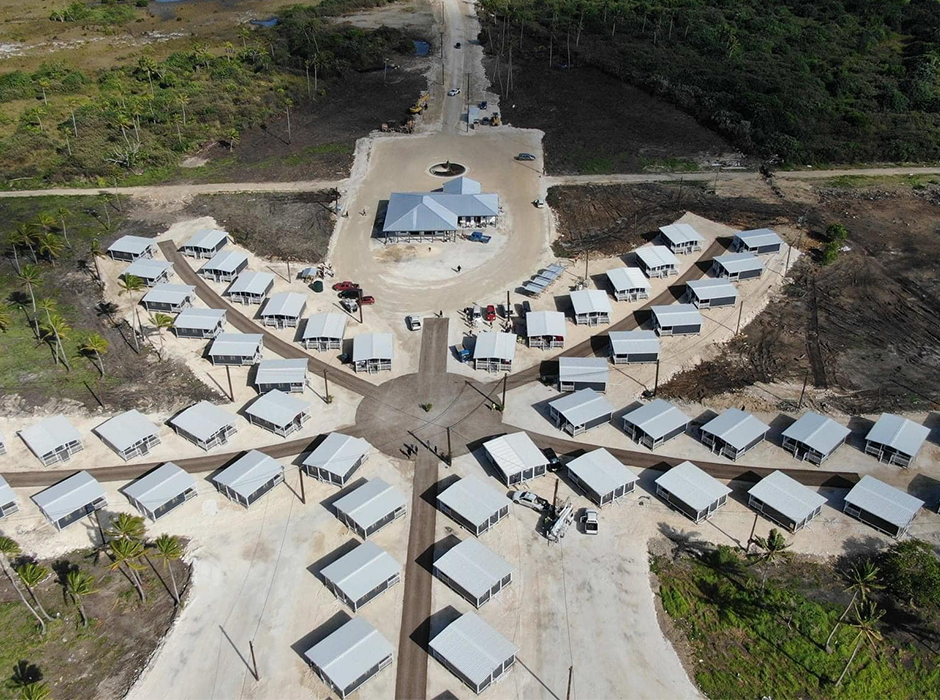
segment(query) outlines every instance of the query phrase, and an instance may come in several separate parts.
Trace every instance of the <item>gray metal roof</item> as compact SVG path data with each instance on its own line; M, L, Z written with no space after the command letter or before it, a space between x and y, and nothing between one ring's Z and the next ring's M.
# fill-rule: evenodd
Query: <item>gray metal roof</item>
M550 402L549 406L555 409L572 425L583 425L602 416L612 414L614 410L613 406L600 394L590 388L585 388Z
M18 501L14 492L5 479L0 475L0 505L4 505Z
M841 443L851 432L848 428L825 416L810 412L801 417L782 432L782 436L798 441L826 456Z
M252 449L211 479L216 483L228 487L243 497L247 498L263 485L279 474L283 472L284 467L272 457Z
M373 359L384 359L391 360L393 357L393 339L391 333L371 333L367 334L358 335L353 338L353 361L358 362Z
M724 411L701 427L702 432L711 434L722 439L726 443L737 449L742 449L758 438L766 434L770 427L758 419L751 413L735 408L731 408Z
M719 264L730 273L739 273L754 270L763 270L764 264L762 260L753 254L748 252L740 252L738 253L728 253L715 257L714 261Z
M606 271L606 274L613 288L618 291L625 291L635 289L643 289L650 290L651 284L648 279L639 268L622 267Z
M665 266L679 266L679 261L673 253L668 247L661 245L655 245L651 246L644 246L636 249L634 254L649 268L657 268Z
M196 486L195 478L173 462L168 462L138 479L123 489L125 495L139 502L148 510L153 512L186 491Z
M650 307L650 311L657 319L660 325L666 327L701 325L703 321L701 314L697 307L691 304L674 304L670 305L658 305Z
M260 396L249 406L245 410L246 414L273 424L277 426L284 426L289 424L300 414L310 409L310 403L276 389L274 389Z
M501 436L487 442L482 445L507 478L530 468L547 465L548 461L526 432L519 432Z
M202 229L198 231L184 243L182 247L195 248L205 250L212 250L223 240L227 238L229 234L224 231L216 229Z
M519 648L487 623L474 612L466 612L429 641L429 647L475 685L479 685L491 676L496 667L518 652Z
M738 293L736 287L730 282L722 278L704 278L706 279L692 280L687 283L688 289L692 291L699 300L708 300L722 298L729 298L738 299Z
M344 513L362 528L366 529L396 510L407 505L407 499L403 493L380 478L373 478L350 493L335 501L334 506L337 510Z
M596 383L600 382L607 383L609 375L609 366L607 358L558 357L559 379L562 383L571 381Z
M662 399L656 399L624 415L624 419L643 430L643 432L655 439L659 438L688 423L691 419L687 416L674 405Z
M177 316L173 324L175 328L206 330L212 330L218 325L220 321L225 321L226 311L219 309L195 308L188 308L182 310Z
M119 238L107 248L109 252L116 252L137 255L144 253L147 249L155 247L154 240L137 236L130 235L126 235Z
M481 598L494 586L513 572L513 567L501 557L475 538L471 537L464 540L449 550L433 563L436 568L475 598Z
M132 409L111 418L95 428L94 432L116 449L122 451L147 438L159 434L159 428L152 422L137 410Z
M689 461L685 461L672 468L656 479L655 483L659 485L688 505L698 511L706 510L709 505L730 493L731 489L706 473Z
M147 303L162 303L175 305L182 303L188 299L190 300L195 297L195 287L187 285L177 284L160 283L151 288L143 297L143 301Z
M18 432L31 451L38 456L47 454L68 443L81 440L81 435L63 415L54 415L43 419L36 423Z
M304 459L303 464L325 470L338 476L345 476L352 465L371 450L371 445L364 439L333 432L326 437L308 457Z
M461 176L445 182L441 189L443 192L451 194L477 194L482 192L481 182L465 176Z
M684 223L675 223L658 228L663 236L673 244L679 244L689 242L704 242L703 236L696 231L691 225Z
M261 295L265 294L274 281L274 275L267 272L262 272L245 270L232 282L225 292L226 296L235 293L244 294Z
M222 250L214 255L211 259L202 266L199 270L216 271L226 273L232 273L236 271L241 264L247 262L248 258L246 254L242 252L233 250Z
M304 652L304 656L324 674L338 688L347 688L374 667L378 666L394 652L393 647L375 627L362 617L355 617L346 622L343 626L309 649Z
M552 336L565 337L566 332L565 318L563 312L553 311L534 311L526 314L526 327L527 337Z
M866 436L866 440L882 444L911 457L915 456L929 435L931 431L926 427L910 420L894 414L883 413Z
M255 379L255 385L282 383L305 383L308 366L308 360L301 358L295 359L273 359L263 360L258 364Z
M423 231L456 230L458 217L475 216L499 216L499 195L494 193L480 193L476 182L468 179L468 182L453 185L441 192L409 193L391 193L383 228L384 231Z
M638 478L636 474L620 462L605 448L600 448L584 454L568 463L567 468L579 479L593 490L597 494L604 495L612 492L619 487L635 482Z
M311 315L308 319L302 334L302 339L306 340L316 338L321 338L342 339L345 333L347 316L344 314L330 312Z
M607 293L600 290L587 289L570 292L570 298L575 314L602 313L611 313L611 306Z
M357 601L396 574L401 572L401 564L376 544L370 541L365 541L349 552L322 569L321 575L332 583L352 601Z
M749 490L748 493L797 523L811 515L815 510L826 502L826 498L778 470L765 477Z
M475 526L483 525L493 514L512 503L505 495L473 476L466 476L455 483L437 495L437 500Z
M260 317L269 317L276 316L292 318L299 318L303 312L307 301L305 295L294 292L281 292L271 296L260 313Z
M514 358L516 346L516 334L501 332L483 332L477 336L473 352L473 359L497 359L511 362Z
M223 428L235 424L236 420L235 416L207 401L200 401L169 420L170 425L174 426L199 439L206 440Z
M173 269L172 263L162 260L157 260L149 258L139 258L130 264L124 271L121 276L125 278L132 276L146 280L157 279L166 272L172 273Z
M735 234L735 237L747 243L752 247L765 246L777 244L781 244L782 240L773 230L765 228L743 231Z
M253 356L258 350L263 341L263 334L248 334L233 332L224 332L215 337L211 343L208 352L208 356L229 356L244 357Z
M56 521L92 503L99 498L105 498L106 494L100 483L93 478L89 472L81 471L32 496L32 500L52 521Z
M919 509L924 505L923 501L868 475L864 475L860 481L853 487L845 497L845 501L886 521L898 527L902 528L908 525L914 517Z
M658 354L660 350L660 343L658 335L653 331L636 330L632 331L614 331L609 333L609 338L614 354L620 355L629 354Z

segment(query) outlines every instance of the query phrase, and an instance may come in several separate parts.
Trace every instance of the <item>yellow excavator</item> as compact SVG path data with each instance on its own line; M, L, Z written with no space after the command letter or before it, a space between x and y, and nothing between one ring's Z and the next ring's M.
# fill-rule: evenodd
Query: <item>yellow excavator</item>
M427 108L427 104L429 99L429 93L424 91L420 96L416 102L408 109L409 113L414 114L419 114Z

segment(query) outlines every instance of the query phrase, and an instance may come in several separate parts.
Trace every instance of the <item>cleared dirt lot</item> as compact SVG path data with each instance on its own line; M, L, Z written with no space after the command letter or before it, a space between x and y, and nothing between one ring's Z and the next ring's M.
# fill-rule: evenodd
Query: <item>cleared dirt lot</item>
M815 186L781 180L772 186L730 182L721 184L719 197L703 187L684 186L681 208L739 228L770 226L807 254L791 271L791 283L744 332L725 347L722 356L670 381L662 390L663 395L699 400L760 384L787 384L786 395L798 394L804 377L808 376L810 400L820 407L848 413L935 408L940 397L938 337L940 333L936 262L939 244L936 233L938 186L929 184L914 190L909 184L845 187ZM678 207L678 185L555 187L549 199L557 213L561 238L556 248L614 253L649 235ZM818 262L827 224L840 221L849 229L848 249L832 264L824 267Z

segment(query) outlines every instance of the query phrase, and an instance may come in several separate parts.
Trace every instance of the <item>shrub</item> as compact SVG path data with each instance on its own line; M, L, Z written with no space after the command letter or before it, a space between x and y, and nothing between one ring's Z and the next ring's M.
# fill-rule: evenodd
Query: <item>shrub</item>
M901 599L901 601L914 607L940 609L940 561L934 553L931 544L923 540L913 539L893 544L881 555L879 563L882 577L887 591Z

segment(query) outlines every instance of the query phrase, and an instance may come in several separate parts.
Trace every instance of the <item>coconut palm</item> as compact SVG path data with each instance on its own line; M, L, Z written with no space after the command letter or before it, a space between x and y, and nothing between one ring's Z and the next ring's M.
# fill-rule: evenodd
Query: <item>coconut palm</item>
M142 279L133 275L124 275L120 280L121 289L119 293L122 295L126 294L130 294L141 291L145 285Z
M164 566L169 572L173 590L173 597L176 605L180 605L180 598L173 568L172 562L181 558L183 553L182 547L178 538L168 534L163 534L156 539L153 544L156 550L157 556L162 561Z
M71 249L71 244L68 237L67 224L67 220L71 218L72 213L68 208L61 206L56 209L55 214L61 226L61 230L66 244Z
M32 562L28 562L16 567L16 572L29 593L36 607L39 611L46 619L51 621L52 617L47 613L38 598L35 590L51 573L49 569L39 564Z
M151 316L151 321L158 330L160 335L161 345L161 357L165 346L164 331L172 326L174 322L174 318L168 314L158 312Z
M46 683L40 682L34 682L22 686L20 692L20 700L48 700L51 691Z
M60 315L56 313L52 313L44 323L40 324L40 337L47 340L51 335L57 346L61 348L61 338L66 338L71 334L72 328L68 322ZM63 349L62 358L68 370L71 369L67 359L66 354Z
M46 628L44 620L27 600L20 587L16 582L11 572L10 557L22 553L19 544L10 538L5 536L0 536L0 566L23 603L36 619L40 625L40 634L45 634Z
M10 308L6 303L0 303L0 331L4 331L8 330L12 322L12 316Z
M102 336L95 332L90 332L82 339L79 350L82 354L94 358L96 362L102 378L105 378L102 355L108 351L109 347L109 342Z
M756 560L766 565L773 566L786 557L788 553L786 551L790 546L783 535L776 528L772 528L766 538L758 536L754 538L754 544L762 550ZM761 587L763 591L766 579L766 566L762 574L762 583Z
M884 588L879 579L880 569L869 560L865 560L843 572L842 575L846 582L845 591L852 592L852 598L837 621L826 641L825 648L827 652L831 653L831 642L839 627L855 604L857 600L866 601L871 593Z
M55 267L55 262L63 250L63 243L60 237L54 233L47 232L41 235L37 238L38 247L40 254L49 259Z
M139 561L144 552L144 546L142 542L128 539L113 539L108 544L112 560L110 569L124 571L136 589L142 602L146 602L146 597L138 571L144 568Z
M89 595L95 592L94 587L95 579L89 574L79 570L75 569L67 572L65 588L67 592L78 610L83 627L87 627L88 623L88 619L84 607L84 598Z
M145 537L146 531L143 517L131 515L126 513L120 513L115 520L112 521L110 529L106 531L108 537L116 539L124 539L136 541L141 541Z
M55 341L54 350L54 357L57 364L61 356L61 358L66 367L71 369L61 343L58 325L54 324L52 315L57 312L57 305L54 299L48 298L42 298L37 303L37 307L46 313L46 322L43 327L52 333Z
M22 223L17 226L16 231L22 245L24 245L29 249L34 262L38 264L38 260L34 245L36 234L34 226L29 223Z
M855 620L848 624L856 630L856 634L853 651L836 683L836 687L840 686L859 649L863 642L867 642L874 651L878 642L882 641L883 637L877 626L886 611L881 609L872 601L865 601L860 605L855 606Z
M33 312L33 324L37 337L39 333L36 302L34 292L34 286L41 282L42 278L42 273L40 268L34 264L25 264L22 268L17 276L20 281L26 285L30 294Z

